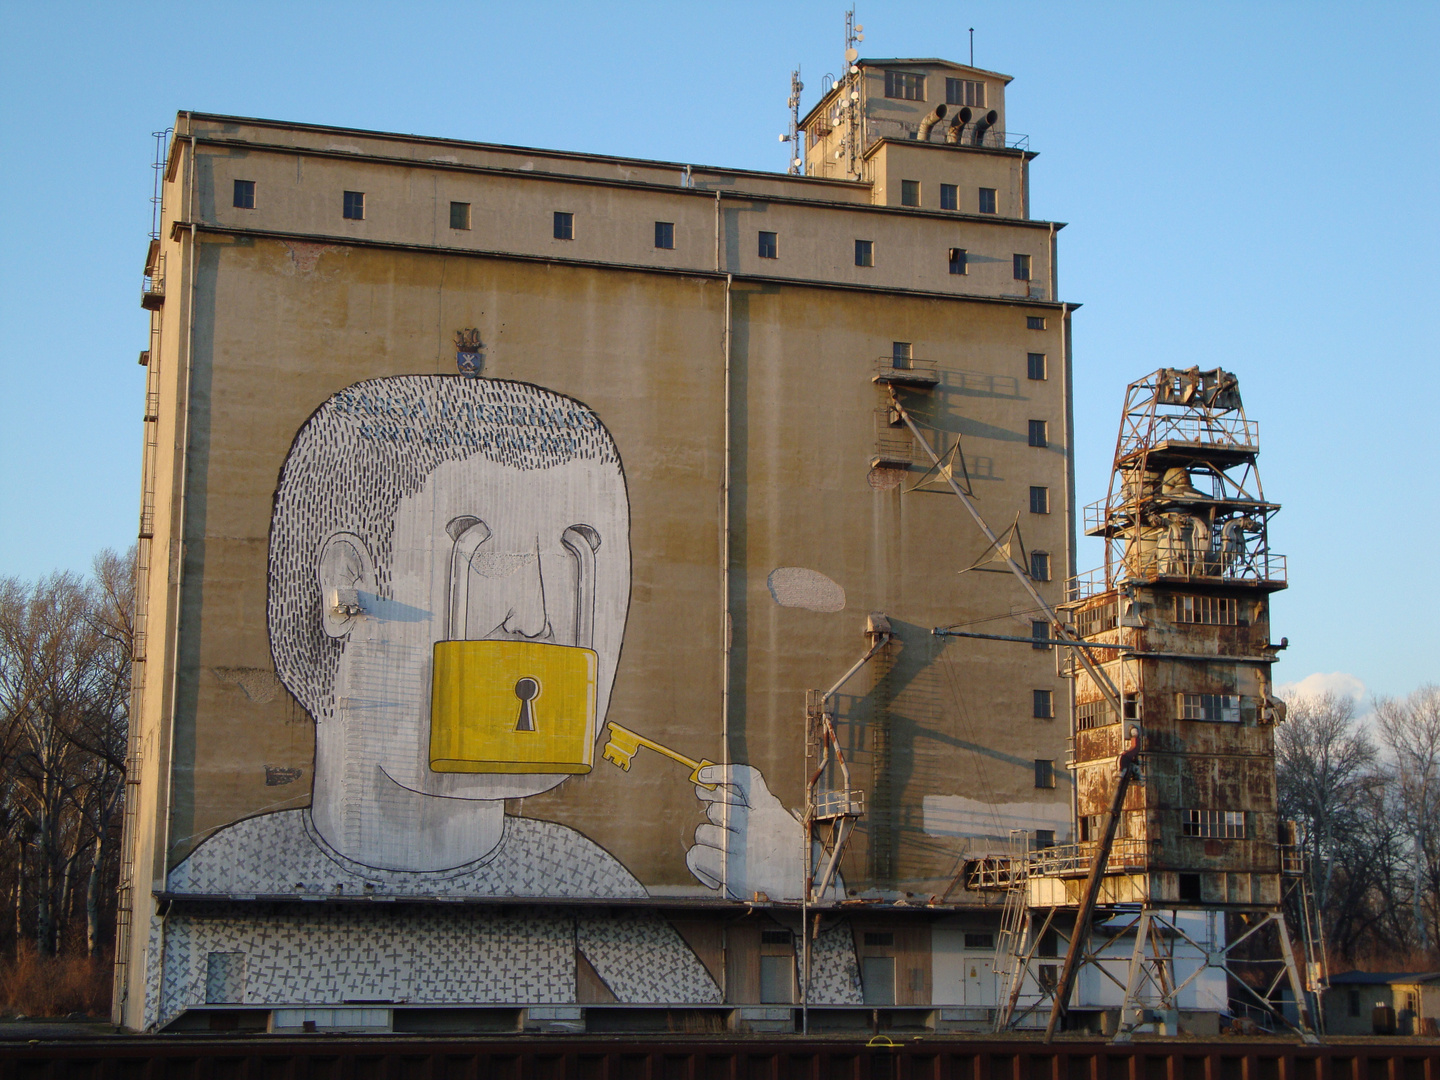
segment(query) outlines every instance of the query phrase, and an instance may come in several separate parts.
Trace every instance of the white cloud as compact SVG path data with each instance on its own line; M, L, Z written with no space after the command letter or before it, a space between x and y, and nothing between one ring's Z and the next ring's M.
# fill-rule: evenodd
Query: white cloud
M1341 672L1313 673L1298 681L1282 684L1276 688L1281 695L1293 694L1304 697L1316 696L1328 692L1338 697L1350 698L1358 702L1363 699L1366 693L1365 684L1358 678L1348 673Z

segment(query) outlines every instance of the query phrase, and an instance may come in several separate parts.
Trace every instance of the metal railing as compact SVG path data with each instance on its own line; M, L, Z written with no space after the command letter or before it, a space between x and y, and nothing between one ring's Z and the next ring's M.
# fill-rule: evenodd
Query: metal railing
M823 791L815 793L814 802L814 816L818 819L834 818L844 816L863 816L865 812L865 800L864 791L853 789L849 791Z
M876 456L881 461L901 465L908 465L915 460L916 448L913 436L908 427L892 425L889 421L891 413L889 409L883 407L875 410Z
M1029 150L1029 135L992 128L982 133L977 140L973 122L966 129L957 145L966 146L977 146L994 149L1008 149ZM943 122L936 125L937 132L947 125Z
M1126 456L1145 448L1152 448L1162 443L1171 442L1227 448L1258 453L1258 422L1233 415L1200 415L1192 412L1183 414L1154 414L1146 424L1139 418L1127 417L1121 434L1120 455Z
M1031 876L1082 876L1088 873L1099 847L1098 840L1075 844L1061 845L1040 849L1028 855L1028 871ZM1119 838L1114 840L1105 867L1106 872L1113 873L1146 868L1149 855L1149 840Z
M1160 580L1179 580L1198 583L1255 584L1282 587L1288 582L1287 556L1268 552L1223 553L1214 551L1178 551L1154 555L1143 560L1126 560L1115 567L1115 585L1124 582L1148 583ZM1099 567L1067 579L1066 602L1079 602L1101 594L1112 587L1105 567Z
M992 127L985 130L977 138L975 121L973 119L963 130L958 142L949 145L995 149L1028 150L1030 145L1030 135ZM918 140L920 123L900 120L883 120L872 118L868 122L869 139L886 137ZM946 144L951 116L943 120L934 124L927 141L932 144ZM824 135L832 134L835 128L822 130Z
M165 255L162 253L157 256L154 266L146 266L147 273L143 276L142 285L142 305L149 307L158 306L158 301L163 301L165 294Z
M890 356L881 356L876 360L873 378L878 381L913 382L933 384L939 381L936 361L922 358L905 358Z
M1124 568L1126 577L1132 580L1179 579L1190 581L1215 581L1227 583L1274 584L1283 585L1287 580L1287 561L1285 556L1264 551L1223 551L1179 549L1159 552L1143 561L1127 559Z
M1066 602L1084 601L1107 591L1109 586L1106 568L1102 566L1066 579Z
M1108 499L1094 502L1084 507L1084 532L1088 535L1104 527L1108 522L1110 514L1110 505Z
M1077 844L1057 845L1031 851L1020 856L1010 855L985 856L975 861L969 872L967 887L973 890L1005 890L1031 877L1078 877L1088 874L1099 846L1097 840ZM1145 870L1149 859L1149 840L1120 838L1114 840L1105 868L1106 874Z
M1278 847L1282 874L1298 876L1305 873L1305 864L1306 854L1304 849L1298 845L1280 844Z

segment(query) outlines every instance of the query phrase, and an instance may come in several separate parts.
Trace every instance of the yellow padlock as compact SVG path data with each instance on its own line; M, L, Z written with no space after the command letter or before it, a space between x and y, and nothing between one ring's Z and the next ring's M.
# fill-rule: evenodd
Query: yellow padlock
M438 641L433 650L430 768L441 773L589 773L593 764L596 718L597 653L587 648L512 640Z

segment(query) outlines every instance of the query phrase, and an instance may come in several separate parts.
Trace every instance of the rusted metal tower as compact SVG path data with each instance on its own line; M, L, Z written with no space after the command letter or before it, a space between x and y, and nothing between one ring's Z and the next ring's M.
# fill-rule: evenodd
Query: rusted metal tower
M1292 948L1282 903L1288 885L1299 885L1301 868L1277 814L1273 726L1284 719L1284 705L1274 697L1270 670L1280 647L1270 642L1269 595L1286 585L1285 561L1269 549L1268 523L1279 507L1265 499L1257 470L1258 425L1245 416L1236 377L1222 370L1162 369L1128 386L1108 496L1086 510L1086 533L1106 540L1105 566L1072 582L1064 610L1080 639L1103 651L1098 680L1092 663L1066 662L1075 681L1072 767L1077 787L1075 844L980 862L970 873L971 888L1009 889L1000 964L1005 981L997 1028L1047 1014L1051 1034L1071 1009L1078 974L1088 965L1124 989L1117 1040L1145 1023L1162 1022L1174 1033L1181 992L1207 970L1223 969L1232 1007L1241 1012L1246 1002L1275 1017L1274 993L1288 981L1302 1034L1315 1038L1305 992L1318 975L1319 953L1307 940L1303 979ZM1063 963L1040 964L1039 943L1052 929L1071 934ZM1196 924L1212 928L1203 941Z

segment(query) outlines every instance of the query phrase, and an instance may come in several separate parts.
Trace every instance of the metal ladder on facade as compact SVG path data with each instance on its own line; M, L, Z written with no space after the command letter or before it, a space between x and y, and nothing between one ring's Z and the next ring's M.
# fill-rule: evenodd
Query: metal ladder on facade
M1302 938L1301 944L1304 960L1304 985L1306 993L1312 997L1311 1013L1318 1033L1323 1035L1324 1011L1321 1007L1323 994L1328 985L1328 969L1322 923L1313 888L1308 855L1304 855L1298 882L1301 913L1300 926Z
M1009 1023L1018 982L1023 976L1024 967L1023 958L1026 948L1025 934L1028 928L1028 900L1026 876L1024 870L1028 852L1028 832L1012 830L1010 834L1010 884L1006 893L1000 928L996 943L995 966L997 997L994 1031L1003 1031Z

